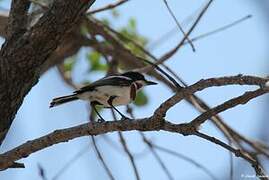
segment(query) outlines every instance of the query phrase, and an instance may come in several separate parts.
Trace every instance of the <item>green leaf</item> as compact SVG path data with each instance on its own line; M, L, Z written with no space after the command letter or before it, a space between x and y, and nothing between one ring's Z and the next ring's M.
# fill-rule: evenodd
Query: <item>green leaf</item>
M101 61L101 57L102 57L100 53L96 51L93 51L89 53L88 56L89 61L90 65L90 71L106 71L108 67L107 68L107 64L102 64Z
M139 91L137 94L136 98L134 102L135 105L138 106L143 106L147 104L148 102L148 98L144 92L143 91Z
M75 63L75 60L76 58L77 57L73 56L68 58L64 61L64 71L69 72L72 70Z
M96 62L100 61L101 55L100 53L96 51L92 51L89 55L90 62L91 61Z
M133 39L131 40L135 42L138 44L143 47L145 47L148 41L148 40L137 32L137 28L136 21L134 18L130 18L128 21L127 25L118 30L120 34L124 37L120 38L123 43L124 41L124 46L134 53L134 54L142 57L146 57L146 56L143 51L142 51L138 48L131 42L127 39Z
M136 31L136 20L134 18L130 18L128 23L128 27L131 29L129 30Z

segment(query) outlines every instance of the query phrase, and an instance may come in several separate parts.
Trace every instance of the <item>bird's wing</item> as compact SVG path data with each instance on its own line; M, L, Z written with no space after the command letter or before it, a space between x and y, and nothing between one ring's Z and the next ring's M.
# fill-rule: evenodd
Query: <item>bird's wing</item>
M133 81L129 78L124 76L109 76L104 78L103 78L92 83L83 87L76 91L74 91L74 93L79 94L88 91L93 91L96 87L105 86L129 86L131 85Z

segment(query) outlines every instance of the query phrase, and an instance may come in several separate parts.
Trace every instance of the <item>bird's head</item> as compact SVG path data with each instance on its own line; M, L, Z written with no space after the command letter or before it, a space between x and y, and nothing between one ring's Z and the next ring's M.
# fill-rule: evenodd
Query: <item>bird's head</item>
M139 89L144 86L152 85L156 85L157 83L150 81L145 79L144 75L138 72L135 72L132 71L124 73L121 75L132 79L135 83L137 87L137 89Z

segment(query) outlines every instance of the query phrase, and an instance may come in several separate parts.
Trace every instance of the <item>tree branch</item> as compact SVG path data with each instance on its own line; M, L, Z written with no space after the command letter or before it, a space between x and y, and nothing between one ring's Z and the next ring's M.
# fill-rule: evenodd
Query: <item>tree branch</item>
M212 86L219 86L235 84L244 85L257 85L261 87L261 89L251 92L246 93L238 98L235 98L229 101L238 100L238 104L249 101L250 100L269 91L267 85L268 79L251 76L245 76L239 75L235 76L216 78L212 78L204 80L201 80L194 84L179 91L172 97L166 101L156 110L154 115L151 117L140 119L135 119L112 122L104 122L100 123L92 122L70 128L55 131L52 133L34 140L25 143L1 155L0 156L0 169L5 169L11 166L13 162L29 155L35 152L61 142L64 142L78 137L90 135L99 135L110 132L121 131L130 131L134 130L145 131L157 131L161 130L186 135L195 135L203 138L222 146L236 155L243 158L253 165L258 175L260 176L264 175L264 173L258 162L247 152L242 152L212 137L198 133L192 122L183 124L174 124L164 120L164 118L166 111L177 103L182 99L191 95L196 92ZM229 107L224 103L224 108L220 108L220 110L225 110L234 107L234 103L228 103ZM222 111L214 111L217 108L213 108L212 112L218 113Z
M201 91L209 87L214 87L229 85L256 85L261 87L265 87L265 85L268 81L268 78L263 78L252 76L244 76L240 74L236 76L230 76L218 78L211 78L203 80L203 79L192 85L178 90L177 93L160 105L155 111L154 116L159 116L164 117L167 111L173 106L185 98L190 96L198 91Z
M8 31L8 37L12 37L13 35L13 38L17 37L21 35L27 30L28 20L28 10L30 6L31 2L28 0L12 0L10 12L8 22L7 33Z
M168 52L161 56L157 62L154 63L157 65L164 63L167 59L168 59L174 55L184 44L185 41L195 28L200 21L202 17L205 13L213 1L214 0L209 0L208 2L202 10L193 24L190 29L186 32L184 37L183 38L176 47L175 47ZM152 69L152 67L150 66L148 66L147 69Z
M101 12L112 9L121 5L129 1L130 0L118 0L117 2L110 4L107 5L103 7L96 9L92 10L86 13L88 14L85 15L90 15Z
M97 155L97 156L105 170L110 180L115 180L114 176L113 176L111 171L105 161L96 143L95 137L93 136L91 136L92 142L93 142L93 146Z
M154 148L162 152L164 152L168 154L172 155L180 159L190 163L194 165L195 166L200 169L208 175L211 179L216 180L219 178L216 178L214 174L207 168L201 164L197 162L191 158L179 153L166 148L152 143L153 142L149 142L153 149Z
M241 104L245 104L252 99L256 97L264 94L268 92L268 89L258 89L254 91L250 91L246 92L242 95L232 99L228 100L220 105L217 106L205 112L193 120L191 123L193 126L198 127L208 119L215 115L220 113L228 109L230 109L236 106Z
M172 17L179 29L186 38L187 42L188 43L189 43L193 51L194 52L195 52L195 48L192 42L188 36L185 32L176 18L176 17L173 12L169 5L168 4L167 0L163 0L164 3L168 11Z
M157 130L158 128L152 126L152 121L148 118L143 118L145 119L131 120L117 121L100 123L94 122L87 123L70 128L63 129L61 130L57 130L47 135L25 143L12 150L5 153L0 156L0 169L4 169L9 167L15 161L26 157L35 152L53 145L58 143L65 142L78 137L92 135L99 135L110 132L119 131L141 130L142 131Z
M48 147L62 142L66 142L75 138L84 136L93 135L100 135L106 133L118 131L130 131L134 130L145 131L156 131L163 130L169 132L176 133L184 135L195 135L215 143L234 153L235 155L244 159L248 161L255 169L258 175L263 176L262 169L256 161L256 160L245 154L239 150L235 149L228 145L215 138L208 136L198 132L192 127L188 124L174 124L164 120L163 127L158 127L153 124L155 120L151 118L136 119L132 119L117 121L109 121L100 123L96 122L87 123L73 127L55 131L49 134L34 140L25 143L21 145L16 148L5 153L0 156L0 169L3 170L9 167L15 161L26 157L35 152Z
M84 14L88 7L93 4L94 0L79 0L75 1L69 0L55 0L52 5L32 28L19 37L15 37L7 40L0 51L0 97L0 143L1 144L15 116L17 111L22 103L25 96L37 82L40 75L43 65L48 59L48 58L54 51L62 41L65 34L69 32L76 23L78 23L79 18Z
M9 12L7 11L2 11L4 10L0 11L0 36L4 38L8 37L7 36L7 32L8 16Z
M158 146L156 145L155 147L155 144L154 144L146 138L146 137L141 131L140 134L141 135L143 140L150 150L152 154L160 165L163 170L167 176L168 179L170 180L174 180L174 179L168 168L166 166L163 161L159 155L156 151L155 149Z
M236 157L240 157L246 160L251 164L255 171L257 176L261 179L268 180L266 173L264 171L257 161L251 157L248 153L244 152L239 149L236 149L223 142L216 138L211 136L209 136L203 133L197 132L193 134L195 135L206 140L216 144L224 148L233 153Z
M129 149L129 146L128 148L127 143L122 133L119 131L118 133L120 140L121 143L125 152L127 155L131 163L132 167L133 168L136 179L136 180L140 180L141 179L139 175L138 169L133 156Z

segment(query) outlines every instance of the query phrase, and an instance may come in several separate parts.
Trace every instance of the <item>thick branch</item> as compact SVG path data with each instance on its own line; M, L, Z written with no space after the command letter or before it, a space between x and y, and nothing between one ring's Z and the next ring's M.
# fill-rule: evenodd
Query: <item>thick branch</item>
M241 104L245 104L252 99L258 96L260 96L268 92L268 89L257 89L259 90L251 91L247 92L242 95L235 98L229 100L205 112L196 118L191 122L193 126L198 127L208 119L215 115L220 113L226 110L234 107Z
M94 45L92 41L81 34L80 28L77 28L81 26L75 26L76 28L73 28L71 32L67 33L64 37L61 43L45 62L42 66L41 73L41 74L45 73L48 69L64 61L66 58L76 54L82 46L89 46ZM0 36L4 38L7 38L6 29L8 22L8 12L2 11L0 11Z
M0 11L0 36L4 38L7 37L6 30L8 22L8 16L9 12L7 11Z
M85 12L88 7L95 1L93 0L79 0L75 1L69 0L55 0L51 7L29 31L27 31L21 36L9 39L5 43L0 52L0 98L0 144L3 140L14 118L17 111L22 103L24 97L37 82L43 65L61 42L65 34L69 32L73 26Z
M28 22L28 17L27 13L31 3L30 2L29 0L12 0L11 6L8 23L8 31L7 29L8 35L9 37L14 36L16 36L12 38L14 38L21 35L26 31Z
M157 108L154 114L156 115L154 116L159 116L164 117L167 111L173 106L185 98L189 97L196 92L204 90L205 88L212 87L216 86L216 87L220 86L231 85L256 85L262 87L264 87L268 80L267 78L263 78L252 76L248 76L238 75L236 76L230 76L218 78L211 78L203 80L203 79L192 85L181 89L177 91L177 93L160 105L158 109Z
M256 171L259 175L262 175L261 168L258 163L246 154L243 153L239 150L235 149L228 145L215 138L207 136L197 132L194 128L187 124L175 124L165 121L162 127L156 127L153 118L145 118L143 119L132 119L117 121L110 121L99 123L95 122L91 123L87 123L73 127L54 131L54 132L34 140L25 143L21 145L16 148L5 153L0 156L0 169L3 170L7 168L12 165L14 161L24 158L35 152L53 145L59 143L68 141L78 137L86 136L91 135L100 135L106 133L120 131L130 131L134 130L145 131L156 131L163 130L168 132L177 133L185 135L195 135L217 144L232 152L237 156L242 157L255 167Z
M14 149L1 155L0 158L0 169L4 169L12 165L13 161L26 157L32 153L61 142L65 142L72 139L83 136L92 135L99 135L110 132L119 131L124 131L139 130L143 131L156 130L160 130L152 125L152 121L147 118L144 119L118 121L99 123L88 123L70 128L59 130L57 130L52 133L34 140L33 141L29 141Z

